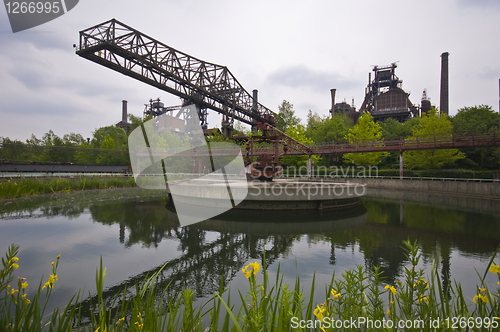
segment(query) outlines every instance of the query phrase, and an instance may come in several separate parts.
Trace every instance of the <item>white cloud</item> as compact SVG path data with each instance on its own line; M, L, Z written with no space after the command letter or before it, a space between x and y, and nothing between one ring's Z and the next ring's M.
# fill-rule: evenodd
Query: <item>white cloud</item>
M227 66L247 91L258 89L260 102L275 111L283 99L291 101L300 117L305 118L309 108L325 116L330 106L330 88L337 88L337 99L350 101L354 98L358 107L362 102L368 74L372 65L386 65L399 60L397 74L403 81L403 89L412 92L411 100L418 105L422 91L426 88L433 102L439 102L440 53L450 52L450 108L452 115L459 107L486 104L498 108L498 80L500 73L497 56L500 52L498 23L500 12L497 0L485 1L459 0L401 2L393 0L348 2L344 1L284 1L241 3L226 0L208 1L144 1L139 6L136 2L112 0L107 1L83 0L66 15L38 27L12 35L5 10L0 12L0 135L24 140L34 132L38 137L50 129L61 135L75 130L87 138L95 128L115 123L121 119L121 100L128 99L130 112L140 116L145 103L151 98L160 97L166 104L179 105L179 98L74 55L72 44L78 44L80 31L114 17L166 44L203 60ZM210 115L210 126L220 126L220 116Z

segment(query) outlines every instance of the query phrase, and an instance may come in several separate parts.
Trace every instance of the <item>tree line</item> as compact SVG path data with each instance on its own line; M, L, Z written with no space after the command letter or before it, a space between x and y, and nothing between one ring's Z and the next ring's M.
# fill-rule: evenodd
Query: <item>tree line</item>
M369 112L362 113L356 123L344 113L340 113L330 116L321 116L316 113L309 111L305 125L301 124L301 119L296 116L291 103L285 100L280 104L276 120L277 128L305 144L375 142L379 142L403 138L409 140L419 138L433 137L444 138L455 136L466 136L486 134L499 134L499 114L493 111L492 107L487 105L460 108L455 116L441 115L438 109L433 107L428 113L418 117L412 117L402 123L391 118L381 122L375 122ZM499 147L481 148L451 149L408 151L403 153L404 168L417 170L422 169L458 168L477 170L497 170L499 166ZM313 160L317 166L341 166L347 164L359 166L379 166L379 168L394 169L399 168L399 152L348 153L341 155L324 155ZM307 156L287 156L282 159L283 164L298 166L304 165L307 160Z
M413 117L402 123L390 118L382 122L375 122L372 116L366 112L361 115L356 123L343 112L329 116L322 116L309 111L305 125L295 113L293 104L285 100L278 107L279 111L276 115L276 127L293 138L307 145L326 143L357 142L380 142L384 140L407 139L430 136L444 137L499 133L499 115L493 111L492 106L484 105L460 108L455 116L441 115L436 107L420 117ZM72 133L59 137L51 130L38 139L34 134L24 142L0 137L0 162L12 162L16 163L39 162L71 163L86 165L126 165L131 163L128 153L128 137L126 131L111 125L95 129L91 138L86 139L80 134ZM404 167L408 169L424 169L457 168L477 170L498 170L499 148L478 148L406 151L403 156ZM380 168L395 169L399 168L399 152L371 152L369 153L351 153L332 155L313 156L313 161L316 166L334 166L351 165L376 166ZM306 165L308 156L283 156L281 160L283 165L298 166ZM130 132L152 117L142 118L129 114ZM236 135L258 135L236 123L235 130ZM159 140L158 144L164 146L168 141L177 138L155 135L154 140ZM227 141L219 133L206 138L211 141Z

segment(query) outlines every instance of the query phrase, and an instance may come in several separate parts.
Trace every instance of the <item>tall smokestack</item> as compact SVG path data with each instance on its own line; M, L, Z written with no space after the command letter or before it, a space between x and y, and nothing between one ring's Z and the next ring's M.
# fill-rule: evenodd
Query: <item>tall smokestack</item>
M448 63L448 59L449 53L445 52L441 54L442 61L441 66L441 80L440 103L440 112L449 115L449 84Z
M332 89L330 90L331 92L331 101L332 105L331 108L331 112L333 115L335 103L336 89Z
M253 112L257 112L258 110L258 91L259 90L255 89L253 91L253 103L252 110Z
M122 121L123 123L127 123L127 102L128 101L124 100L122 102Z

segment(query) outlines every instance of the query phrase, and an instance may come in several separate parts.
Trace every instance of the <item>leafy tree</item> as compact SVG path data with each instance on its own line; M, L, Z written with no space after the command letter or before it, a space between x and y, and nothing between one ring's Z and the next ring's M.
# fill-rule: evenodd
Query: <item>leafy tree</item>
M437 169L442 167L447 164L451 164L460 159L464 158L465 155L457 149L435 149L431 150L409 151L403 152L403 158L404 166L411 169L417 168L424 169ZM443 114L440 115L436 108L433 108L421 118L419 125L414 128L413 135L410 139L416 139L416 136L423 138L435 137L441 139L453 136L452 135L452 124L447 115Z
M23 142L18 140L12 140L7 137L2 137L0 140L1 145L0 150L0 160L14 160L12 161L30 160L26 154L26 150Z
M101 148L102 144L106 138L106 136L110 136L114 143L114 149L125 150L127 149L127 142L128 140L127 135L124 129L113 126L105 126L107 127L102 127L93 132L93 137L91 141L92 145L96 148ZM108 141L109 144L109 138Z
M276 116L275 120L276 124L276 128L284 132L286 132L290 127L298 125L301 121L300 118L296 117L293 108L293 104L285 100L284 99L279 108L279 112Z
M138 117L132 114L128 114L128 118L130 122L130 130L129 134L135 129L143 124L143 123L148 121L152 119L153 118L152 115L148 115L145 117L144 118Z
M383 122L380 123L382 130L382 137L385 141L392 140L398 140L400 137L407 138L411 136L413 132L413 128L419 124L420 118L418 117L412 117L402 123L396 120L389 118ZM389 156L385 159L381 167L395 168L399 168L399 151L393 151L389 152Z
M498 133L498 125L499 117L498 113L494 112L491 106L485 105L466 107L459 109L457 114L451 119L453 126L453 131L454 135L458 136ZM461 149L467 158L460 162L470 168L493 169L498 169L499 153L499 149L495 147L488 148L475 148Z
M289 127L285 134L298 141L306 145L314 144L314 141L311 139L306 137L305 130L304 126L297 124L297 125ZM307 166L309 156L305 155L299 155L293 156L289 155L281 156L281 162L285 165L298 167L303 166ZM320 160L320 156L316 155L312 155L312 162L316 163Z
M62 148L69 145L67 140L65 145L64 139L58 136L51 130L50 130L42 136L42 146L49 147L52 148L43 149L41 154L39 156L39 160L43 161L52 162L68 163L74 161L74 151Z
M350 144L355 143L378 142L382 141L382 130L380 124L374 122L373 118L369 112L365 112L360 117L356 126L349 131L345 138ZM343 156L344 160L348 162L352 162L358 166L374 166L380 164L384 158L385 158L390 154L387 152L368 152L366 153L348 153Z
M331 142L336 142L343 141L349 130L354 127L354 122L348 117L344 113L336 114L331 117L321 117L315 113L309 112L308 117L308 123L305 135L316 143Z
M406 138L412 135L413 129L419 122L420 118L411 118L402 123L392 118L388 118L383 122L381 124L382 132L382 136L384 140L394 140L400 137Z
M233 131L233 135L238 136L243 136L243 135L247 136L251 131L252 130L246 127L238 120L234 126Z
M491 106L485 105L479 105L481 106L468 107L464 107L458 110L458 113L451 119L453 126L453 133L456 135L464 135L494 133L498 133L499 123L499 117L498 113L494 112Z
M37 138L33 133L30 138L26 140L26 144L31 145L38 146L42 145L42 140Z
M72 133L64 135L62 141L63 139L63 145L66 146L78 146L82 144L86 141L81 134L76 134L72 132Z
M76 151L75 150L74 162L75 164L86 165L95 165L96 163L96 153L94 148L90 143L84 142L78 147L81 148Z
M101 151L96 160L97 164L102 165L126 165L130 163L130 161L127 150L128 148L128 138L124 129L113 126L106 126L98 129L93 133L93 137L91 144L93 147L105 150L121 150L120 152L114 151Z

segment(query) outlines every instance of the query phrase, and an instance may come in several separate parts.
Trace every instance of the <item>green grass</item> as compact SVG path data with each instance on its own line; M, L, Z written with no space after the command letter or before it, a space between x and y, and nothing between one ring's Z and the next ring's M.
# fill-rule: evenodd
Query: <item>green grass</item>
M125 289L117 295L111 303L103 301L104 282L107 271L101 264L96 271L97 303L92 304L91 317L84 322L81 316L80 293L75 295L64 308L59 308L51 313L46 313L45 309L53 290L58 284L57 269L60 255L52 264L52 273L46 282L40 281L35 294L31 299L27 298L27 281L21 278L16 280L14 272L22 262L17 260L18 246L12 245L2 261L0 273L0 331L11 331L201 331L325 331L342 330L367 331L489 331L498 329L500 312L498 289L489 289L484 281L488 273L500 274L500 267L494 264L492 258L486 272L478 276L479 284L474 299L464 298L461 285L456 283L448 289L444 289L439 277L438 263L433 265L431 276L426 280L423 270L417 269L421 256L418 244L405 241L403 246L411 266L405 267L403 277L393 285L384 285L383 275L378 267L368 270L360 266L345 272L338 278L333 274L330 284L325 285L325 296L316 300L312 297L316 287L314 277L309 295L303 293L300 279L296 278L295 284L290 286L283 283L283 274L278 270L275 280L269 280L265 264L261 267L257 262L247 265L236 278L248 278L249 290L245 294L239 293L239 300L237 304L230 303L230 295L225 293L223 287L202 307L194 307L194 291L187 289L165 301L165 289L157 289L156 282L160 271L148 277L131 292ZM413 327L390 327L388 323L411 322ZM345 326L357 321L357 328L334 328L339 322ZM385 329L377 326L385 322ZM365 320L366 324L359 324L360 320Z
M136 185L133 177L116 176L78 176L72 178L68 177L46 178L26 178L4 179L0 184L0 199L9 199L42 194L69 191L95 189L103 189L123 187L132 187Z

